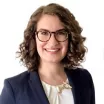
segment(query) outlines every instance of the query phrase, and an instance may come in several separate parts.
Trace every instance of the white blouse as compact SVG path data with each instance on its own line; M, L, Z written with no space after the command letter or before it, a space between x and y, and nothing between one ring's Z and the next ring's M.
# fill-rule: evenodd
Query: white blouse
M62 92L59 93L60 89L61 86L63 86L63 83L62 85L54 86L48 84L43 81L41 81L45 92L48 99L50 103L51 104L74 104L74 101L72 92L71 88L67 89L63 89Z

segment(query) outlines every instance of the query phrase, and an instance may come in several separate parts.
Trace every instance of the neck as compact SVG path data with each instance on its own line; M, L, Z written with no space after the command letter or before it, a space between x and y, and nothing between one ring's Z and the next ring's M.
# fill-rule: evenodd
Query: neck
M64 68L62 64L52 63L42 63L39 67L39 72L44 73L46 75L50 75L48 76L54 75L58 75L62 73L63 71L64 73Z
M39 73L41 80L42 80L53 85L56 85L61 83L67 79L66 75L64 71L64 66L62 64L58 63L41 63L39 69Z

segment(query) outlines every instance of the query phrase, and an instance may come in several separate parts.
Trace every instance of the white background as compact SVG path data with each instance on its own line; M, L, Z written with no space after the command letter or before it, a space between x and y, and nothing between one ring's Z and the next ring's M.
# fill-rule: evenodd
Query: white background
M60 4L64 6L70 10L73 13L83 29L82 35L87 37L87 41L85 43L89 50L86 56L86 60L83 64L84 68L88 69L91 74L92 75L95 87L96 97L96 104L104 104L104 97L103 99L104 93L104 80L103 82L104 76L103 77L104 71L104 37L103 39L104 31L104 5L103 0L0 0L0 94L1 92L3 87L3 83L4 79L18 74L26 70L27 69L19 64L19 59L14 58L16 57L15 53L18 49L19 44L22 42L23 38L23 32L26 27L26 26L31 14L36 10L39 6L49 4L47 3L55 2Z

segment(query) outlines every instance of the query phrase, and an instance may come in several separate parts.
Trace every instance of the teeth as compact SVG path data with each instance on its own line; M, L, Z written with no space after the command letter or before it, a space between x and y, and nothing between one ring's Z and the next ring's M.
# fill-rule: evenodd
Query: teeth
M60 49L50 50L49 50L45 49L50 52L55 52L59 50Z

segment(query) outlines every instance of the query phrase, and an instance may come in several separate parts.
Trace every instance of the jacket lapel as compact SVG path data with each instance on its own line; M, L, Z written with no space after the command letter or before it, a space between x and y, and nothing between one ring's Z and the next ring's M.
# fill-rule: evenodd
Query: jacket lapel
M69 81L69 83L72 87L72 91L74 100L74 104L80 104L81 103L80 100L80 94L79 90L80 90L78 86L78 83L76 75L74 73L75 70L73 69L65 69L65 71Z
M47 97L42 86L38 73L39 72L33 71L35 72L30 72L30 81L29 82L32 90L35 97L37 97L37 104L39 103L40 104L49 104L48 98Z

